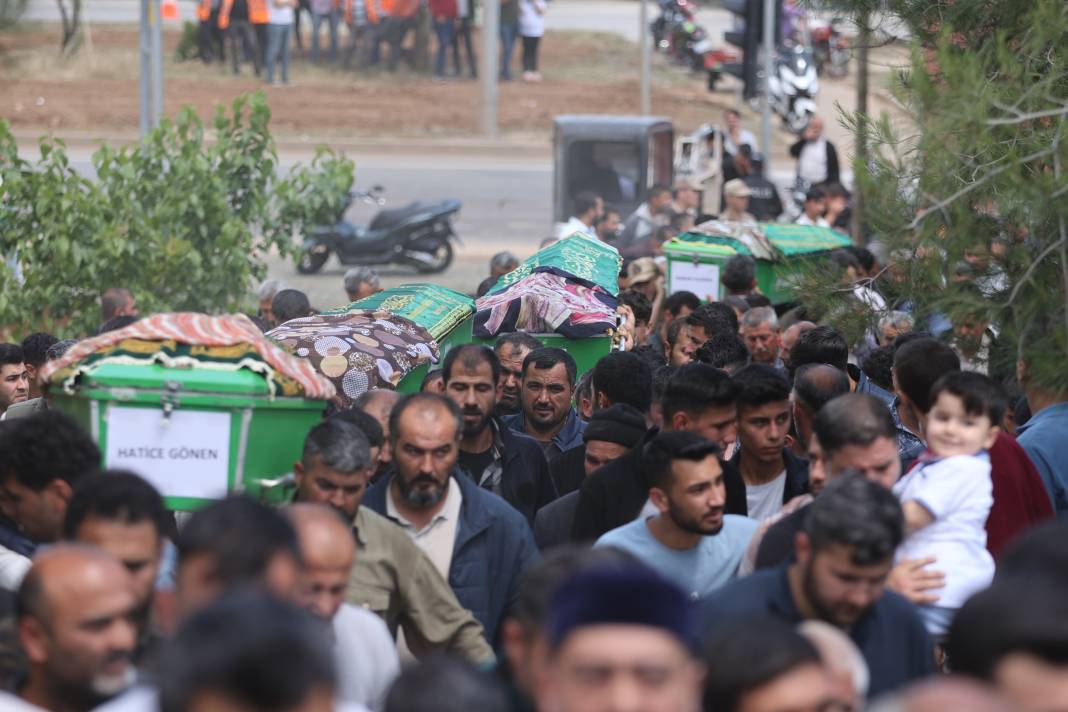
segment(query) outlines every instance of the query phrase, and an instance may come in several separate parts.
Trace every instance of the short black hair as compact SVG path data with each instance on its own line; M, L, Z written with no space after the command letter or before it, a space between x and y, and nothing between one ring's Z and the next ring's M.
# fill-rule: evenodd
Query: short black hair
M101 454L91 438L71 416L50 408L19 419L6 421L0 424L0 480L13 476L22 485L38 493L58 478L73 486L80 478L97 470L101 463Z
M673 316L677 317L683 307L687 308L693 311L697 309L701 303L700 299L694 293L683 290L675 292L666 298L664 302L664 309Z
M819 325L800 334L790 352L789 359L789 365L794 371L803 365L813 363L830 365L843 371L847 370L849 353L847 343L844 337L832 327L825 325Z
M1018 578L1026 582L1041 576L1054 576L1064 585L1068 586L1068 520L1052 519L1032 526L1015 537L998 557L995 581Z
M1000 425L1008 405L1004 388L988 376L976 372L954 371L942 376L932 387L928 398L932 408L941 393L949 393L959 398L962 402L965 412L970 415L987 417L994 426Z
M146 521L152 524L160 537L173 535L173 520L168 514L162 498L156 489L143 478L131 472L120 470L108 470L82 478L73 489L73 493L68 503L63 526L63 538L76 541L79 529L86 520L92 518L125 524L138 524Z
M38 332L29 335L22 340L21 345L25 364L38 368L44 364L47 360L47 355L49 348L59 342L58 338L50 334L42 332Z
M652 316L652 304L646 295L636 291L628 289L619 294L619 306L629 306L634 314L636 320L640 322L650 323Z
M389 417L389 435L391 443L396 444L399 434L399 423L406 410L421 404L430 404L442 407L448 412L455 422L457 441L462 436L464 423L460 408L454 401L440 394L420 392L413 394L406 395L394 405Z
M767 404L789 400L790 390L790 385L785 376L778 370L771 366L764 364L751 364L734 374L734 380L739 388L737 402L740 413L743 408L757 408Z
M573 215L578 217L595 208L597 203L600 198L597 194L591 191L583 191L576 195L573 200Z
M19 364L25 364L25 357L22 348L19 344L9 343L0 343L0 366Z
M376 418L360 408L353 407L338 411L331 415L329 419L335 419L351 423L361 430L367 439L370 447L381 447L384 443L384 433L381 425Z
M814 552L824 551L834 545L843 545L851 548L851 560L855 565L864 566L880 564L891 560L904 535L904 521L901 506L896 497L884 487L871 481L858 472L847 472L828 484L820 495L808 508L803 527Z
M728 305L722 302L710 302L700 305L688 318L694 323L703 327L710 339L714 334L727 332L737 334L739 330L739 324L736 312Z
M500 712L509 708L509 701L504 687L494 675L474 667L466 661L440 654L429 657L403 669L390 688L384 702L384 712L440 712L444 710L463 710L467 712Z
M515 349L522 348L530 350L535 350L543 347L543 344L540 340L526 332L520 331L504 333L499 336L494 344L494 351L498 352L505 346L510 346Z
M663 195L671 193L671 188L664 184L655 184L648 190L648 199L652 199Z
M813 430L823 450L828 453L837 451L849 445L865 447L880 438L887 438L896 442L897 431L889 409L885 403L877 397L869 394L848 393L830 400L818 412L813 422Z
M712 712L727 712L739 709L745 696L781 676L807 665L822 665L818 651L795 627L779 619L763 614L745 616L713 631L704 642L704 658L708 671L705 685L703 709Z
M336 679L333 651L322 626L311 614L262 593L249 591L228 596L189 617L163 649L159 665L159 712L188 712L197 696L205 692L217 693L244 708L270 712L283 712L300 707L314 691L335 689Z
M824 190L818 186L813 186L806 191L805 198L805 202L820 200L825 198L826 194Z
M465 369L477 369L480 363L485 362L490 366L492 380L495 386L499 380L501 373L500 361L494 350L487 346L480 344L464 344L450 349L446 355L441 369L445 384L448 384L455 363L458 359Z
M297 562L301 562L298 538L292 524L279 511L241 495L232 495L195 512L180 530L175 541L179 556L179 567L193 556L208 555L213 561L212 577L226 590L261 585L276 555L287 555Z
M559 364L563 364L570 384L573 388L576 382L577 374L577 366L573 357L564 349L553 347L541 347L530 352L524 359L522 369L522 374L524 378L531 367L540 370L552 369Z
M751 256L743 254L737 254L728 259L723 268L723 272L720 281L727 290L738 293L747 292L752 288L756 275L756 262Z
M729 367L739 368L745 365L749 359L749 353L745 345L736 333L723 332L715 334L707 341L699 347L696 353L697 361L708 364L718 369L725 369Z
M652 403L661 403L669 382L678 369L678 366L667 364L653 370L652 383Z
M835 367L824 364L806 364L797 370L793 383L793 392L797 400L808 412L815 414L819 412L826 403L839 396L850 392L851 385L848 375Z
M273 298L271 308L273 315L279 324L298 318L309 316L312 310L309 299L305 293L299 290L291 289L286 289L278 292Z
M669 324L666 335L666 339L669 350L674 347L677 342L679 335L683 328L688 325L690 317L689 316L684 319L682 318L676 318Z
M892 344L874 349L865 356L861 364L861 369L874 384L889 392L893 392L893 384L892 373L894 350Z
M428 369L420 383L420 392L425 392L431 383L437 380L441 380L444 381L444 374L443 369L437 368L439 369Z
M643 414L648 412L652 401L652 370L648 362L632 352L614 351L601 358L594 367L593 384L595 393L603 393L612 404L623 403L633 407Z
M667 364L667 360L662 351L650 344L641 344L631 351L648 363L653 372Z
M770 307L772 306L772 302L766 295L757 293L750 293L743 298L749 308Z
M672 462L676 460L687 460L693 462L698 462L720 453L720 449L716 443L689 431L661 431L645 445L642 452L641 469L644 479L649 485L665 491L670 488L673 480Z
M870 273L874 267L876 258L872 252L865 247L857 246L853 246L849 248L858 261L863 270ZM848 197L848 194L843 187L841 191L845 192L845 196Z
M897 349L894 356L894 369L897 385L905 396L923 413L929 412L931 406L930 395L932 387L942 377L948 373L960 370L960 358L950 346L934 338L926 337L908 341Z
M101 334L122 329L135 323L139 320L137 316L123 315L110 319L102 324L99 329L98 334Z
M124 307L133 297L132 293L129 289L120 287L113 287L104 291L101 297L101 322L107 322L115 317L117 311Z
M711 406L724 407L737 402L739 391L738 385L723 371L703 363L693 363L678 367L668 382L661 401L664 420L668 423L675 413L682 412L696 415Z

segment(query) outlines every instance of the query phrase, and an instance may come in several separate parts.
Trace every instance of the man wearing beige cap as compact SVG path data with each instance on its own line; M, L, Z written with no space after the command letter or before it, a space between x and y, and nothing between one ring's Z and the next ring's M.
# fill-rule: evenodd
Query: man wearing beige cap
M693 178L683 176L675 180L672 192L673 203L672 207L675 214L686 214L696 218L699 213L701 188Z
M644 295L652 302L656 299L659 287L660 270L653 258L646 257L635 260L628 265L626 273L627 279L627 289L636 291Z
M724 185L724 193L726 210L720 214L719 219L728 221L756 223L756 218L747 211L749 200L752 193L750 189L742 179L737 178L729 181Z

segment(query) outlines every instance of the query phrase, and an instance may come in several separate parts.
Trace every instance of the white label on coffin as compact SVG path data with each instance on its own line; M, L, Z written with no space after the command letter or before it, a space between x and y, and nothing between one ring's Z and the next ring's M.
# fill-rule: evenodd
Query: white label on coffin
M163 496L214 499L227 495L229 480L231 414L226 412L198 411L175 409L167 420L160 408L135 408L110 406L107 416L107 430L106 463L109 468L128 469L140 475L155 486Z
M709 299L718 300L720 294L719 275L719 264L701 263L695 264L691 261L679 260L672 260L670 267L670 278L669 293L673 294L680 291L690 291L703 300Z

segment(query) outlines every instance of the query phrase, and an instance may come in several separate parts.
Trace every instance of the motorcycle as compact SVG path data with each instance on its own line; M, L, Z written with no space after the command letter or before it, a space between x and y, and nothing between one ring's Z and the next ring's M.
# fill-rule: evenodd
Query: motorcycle
M432 204L412 203L404 207L379 211L366 228L354 225L343 217L355 200L381 206L386 202L381 196L382 186L374 186L368 191L351 191L335 225L314 227L306 238L296 267L300 274L313 274L321 269L333 252L343 265L372 265L395 264L414 267L419 273L428 274L440 273L449 267L454 256L451 240L459 240L452 226L462 206L459 200L447 200Z
M650 24L655 46L669 56L678 64L690 67L693 71L700 71L703 67L704 48L709 42L706 30L696 22L697 5L691 0L658 0L660 15Z
M819 89L818 79L811 53L802 45L798 44L791 47L781 48L776 57L774 70L766 84L768 99L773 110L790 130L796 133L801 133L818 110L814 99Z
M813 48L813 58L816 64L817 75L825 75L837 79L845 77L848 73L848 67L850 58L849 43L841 33L839 29L842 20L836 17L829 21L813 21L810 25L810 36Z

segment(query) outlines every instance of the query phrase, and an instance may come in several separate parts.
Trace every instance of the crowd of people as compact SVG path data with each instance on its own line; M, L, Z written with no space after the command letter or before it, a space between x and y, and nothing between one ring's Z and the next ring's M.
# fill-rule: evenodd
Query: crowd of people
M785 712L795 710L1061 710L1068 699L1068 528L1068 391L1032 381L1026 349L1011 379L995 373L956 344L954 329L929 333L863 276L888 267L859 247L842 260L867 299L881 298L886 313L867 343L851 344L834 328L777 311L757 289L751 258L737 257L723 269L724 299L710 302L686 291L667 294L655 261L634 260L621 278L620 301L633 317L630 342L582 373L571 354L522 331L450 349L415 394L369 389L349 408L329 407L305 438L284 506L272 507L237 494L192 513L173 513L139 473L101 470L101 455L90 433L49 403L37 373L72 345L42 332L0 347L0 699L0 710L214 712L220 710L457 710ZM273 281L261 286L257 321L264 329L313 312L305 294ZM134 294L111 288L102 297L101 332L138 320ZM641 235L660 207L689 205L686 187L651 196L648 211L622 228ZM343 278L346 295L356 300L382 289L373 271L356 267ZM592 232L604 210L596 197L579 196L574 220ZM501 274L515 266L507 253L491 264Z
M360 70L384 65L394 73L403 58L413 69L416 64L409 39L415 35L420 17L426 16L436 41L432 68L436 78L477 78L477 61L472 38L476 0L199 0L197 15L199 22L198 53L205 63L229 61L235 76L246 62L251 63L256 77L263 76L268 84L290 84L290 48L294 43L303 54L305 38L301 30L301 16L306 12L311 21L310 38L310 62ZM500 80L512 81L514 48L521 41L522 80L540 82L539 56L547 0L500 0ZM324 26L329 44L324 51L322 44ZM383 60L382 45L388 47L388 56Z

